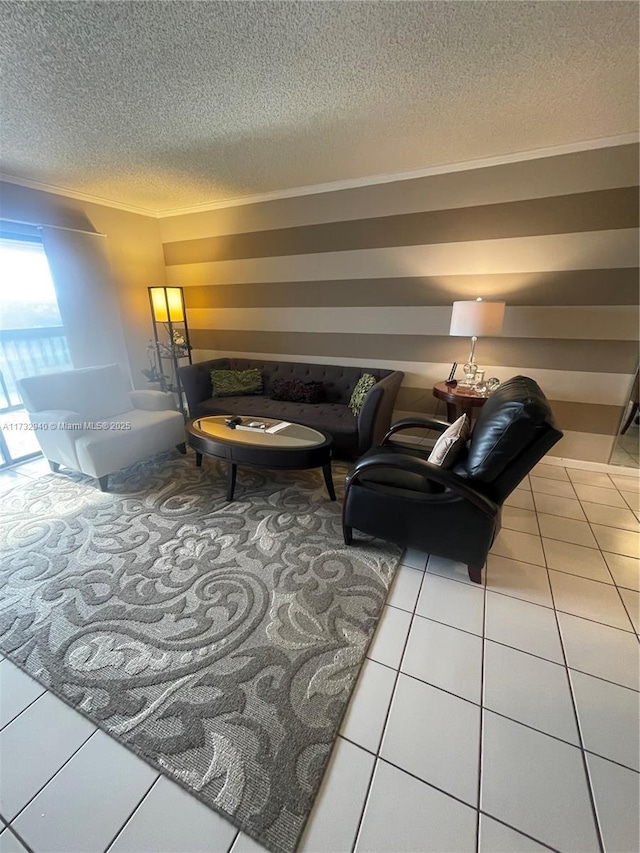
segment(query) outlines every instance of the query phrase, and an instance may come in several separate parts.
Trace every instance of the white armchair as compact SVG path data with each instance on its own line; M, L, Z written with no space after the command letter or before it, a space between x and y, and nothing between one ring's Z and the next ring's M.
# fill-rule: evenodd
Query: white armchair
M155 391L130 391L118 365L107 365L24 378L17 384L41 448L53 471L64 465L96 478L103 491L107 489L108 475L154 454L176 447L186 453L184 419L176 410L172 394Z

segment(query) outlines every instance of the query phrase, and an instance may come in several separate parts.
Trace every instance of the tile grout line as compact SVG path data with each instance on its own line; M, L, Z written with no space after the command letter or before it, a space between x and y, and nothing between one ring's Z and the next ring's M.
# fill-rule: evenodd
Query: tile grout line
M437 791L441 794L476 812L479 810L468 802L438 786L430 782L427 782L415 773L404 768L387 758L379 756L378 761L388 765L417 781Z
M483 815L533 841L545 849L552 851L555 853L562 853L558 849L553 847L528 833L508 823L503 819L496 816L482 809L479 809L479 813Z
M15 828L11 827L7 824L6 831L10 837L12 833L18 840L23 846L28 853L35 853L34 849L29 845L26 842L23 837Z
M351 848L351 853L355 851L360 837L365 815L370 798L373 785L373 781L380 756L380 752L391 712L396 693L400 675L400 671L408 643L418 604L427 573L428 560L431 556L428 556L420 583L414 606L396 673L390 699L379 740L375 757L356 830Z
M402 655L401 660L400 666L395 669L385 664L379 664L391 669L396 673L396 678L392 692L391 698L387 712L387 714L383 728L383 732L380 738L377 751L375 754L366 749L358 744L353 744L355 745L372 755L375 755L376 761L374 763L374 767L372 773L370 777L369 785L369 789L371 788L373 777L375 770L376 764L378 760L386 763L391 765L395 767L396 765L381 757L379 753L381 747L382 739L384 736L384 732L386 728L388 723L388 719L391 712L391 706L393 702L393 698L395 694L398 681L401 673L400 667L402 664L402 660L406 651L406 649L411 631L412 626L414 622L415 615L421 615L416 613L418 599L420 595L416 598L416 602L413 609L412 618L410 622L406 637ZM563 639L562 641L562 635L559 629L558 620L558 612L554 606L546 609L553 609L558 627L558 632L561 640L563 656L565 657L565 662L564 667L566 672L569 679L570 687L572 691L571 680L569 676L570 670L566 661ZM484 693L484 652L487 639L485 635L485 629L483 624L483 634L482 638L483 642L483 648L482 671L483 673L481 682L482 686L482 690ZM364 817L364 811L366 810L366 806L369 798L369 791L365 800L365 804L363 808L363 813L362 811L360 822L356 836L356 842L353 844L357 843L357 840L360 834L361 829L361 825ZM132 814L121 828L117 834L116 838L119 836L123 829L131 819L141 804L142 800L141 801L136 808ZM484 618L486 621L486 606L487 596L486 594L487 590L485 584L484 589L484 599L485 603L484 610ZM589 781L590 796L591 794L591 786L588 771L588 766L585 759L585 768L587 772L587 778ZM427 576L426 567L423 571L423 577L420 583L420 591L424 582L424 578ZM461 631L474 635L473 632L468 632L463 629L456 626L447 626ZM597 814L595 811L595 804L592 798L592 808L594 809L594 813L596 817L596 824L598 827L599 832L599 826L597 822ZM582 745L581 750L583 754L583 761L584 759L584 755L589 752ZM237 833L232 843L231 848L234 845L240 833ZM481 782L481 763L479 766L479 785ZM156 783L157 783L158 779L156 779L149 790L145 796L145 798ZM574 713L577 719L577 707L574 702ZM614 580L613 586L616 586L617 591L620 596L620 590ZM453 798L454 799L458 799L445 791L443 791L444 794ZM432 785L424 780L419 780L426 784L431 786L429 787L437 787ZM446 578L450 580L455 580L456 582L460 582L465 583L455 578ZM402 768L397 768L403 772L408 773L408 775L412 775ZM478 813L478 818L481 811L478 804L478 808L476 810ZM394 608L397 609L402 610L405 612L412 612L403 609L405 608ZM616 629L615 626L606 626L612 628L616 630L623 630L621 629ZM546 568L548 577L549 575L549 571L551 571L547 566ZM499 594L507 595L507 597L516 597L514 596L508 596L508 594L502 593L496 593ZM537 605L533 602L526 602L529 603L534 604L534 606L543 606L541 605ZM578 617L574 614L569 614L577 617L578 618L585 619L585 617ZM522 834L527 835L524 833L520 830L515 830ZM602 554L602 550L598 544L598 549ZM598 620L590 620L586 619L585 621L590 621L595 622ZM116 839L114 837L114 841L111 842L110 847L114 843ZM537 510L535 510L536 516L536 524L537 522ZM495 819L499 821L497 822L505 823L499 819ZM524 653L531 654L523 651L525 650L518 650ZM599 623L597 624L607 625L607 623ZM439 620L433 619L432 621L436 622ZM601 679L599 680L607 681L607 679ZM83 743L79 749L86 744ZM57 775L58 770L52 779ZM420 617L427 619L430 617ZM448 623L438 623L446 625ZM545 658L540 658L543 660L548 660ZM552 663L555 663L555 661L548 661ZM615 684L617 682L607 682ZM611 759L604 759L608 761L611 761ZM611 762L615 764L618 764L618 762ZM624 529L622 528L612 528L615 529ZM38 696L33 702L37 701ZM415 567L409 567L415 570ZM625 610L628 614L628 612L625 606ZM19 714L13 718L16 719ZM414 676L410 676L408 677L415 678ZM553 571L561 571L553 569ZM447 577L442 575L439 577ZM537 655L533 655L534 657L538 657ZM597 676L593 676L591 677L597 678ZM573 697L572 693L572 701L574 701ZM464 697L456 697L461 699ZM578 722L578 730L579 728L579 720ZM547 736L553 737L551 734ZM567 574L574 574L572 573L564 573ZM498 644L501 645L508 645L506 644ZM421 678L416 680L421 681ZM414 778L419 779L419 776ZM509 826L509 823L504 825ZM408 675L407 672L403 674ZM581 733L579 729L580 735L581 739ZM347 737L343 739L348 740ZM563 739L558 738L559 741ZM623 767L626 765L619 765ZM469 804L464 804L467 805L469 808ZM611 584L605 584L610 586ZM522 598L517 600L523 600ZM497 642L496 640L491 642ZM441 687L436 689L442 689ZM443 692L449 692L448 690ZM543 734L547 734L544 731ZM551 538L550 536L546 538ZM544 566L540 568L545 568ZM592 580L594 579L586 578ZM580 671L579 669L575 671ZM454 693L450 695L455 695ZM516 720L515 722L520 722ZM526 725L525 723L521 725ZM483 700L480 701L483 703ZM439 789L436 788L437 790L441 790ZM588 521L587 519L587 523L589 523ZM376 663L380 663L379 661ZM32 702L30 705L34 703ZM574 744L570 744L574 746ZM91 737L92 735L88 736ZM623 603L624 606L624 600ZM573 487L573 482L572 485ZM561 517L563 516L558 516ZM559 540L562 541L564 540ZM608 565L607 568L608 570ZM436 573L431 573L434 574ZM388 605L391 606L393 605ZM427 683L429 682L424 682ZM631 688L626 688L629 689ZM497 712L492 712L495 713ZM93 734L96 732L92 733ZM598 753L593 753L596 754ZM144 801L144 796L143 799ZM14 831L16 830L11 830Z
M154 787L162 777L162 774L158 774L149 787L138 801L133 810L121 825L110 842L106 846L104 849L104 853L108 853L108 852L131 821L140 807L149 795Z
M13 824L42 791L50 784L60 772L80 751L88 742L100 729L96 728L88 736L72 753L55 772L29 799L20 809L12 819L8 826L13 826Z
M556 849L542 842L520 829L505 822L499 818L494 818L490 813L483 811L480 807L480 802L478 799L478 806L474 807L474 806L445 790L424 779L408 770L407 769L396 764L387 758L382 757L380 754L380 748L388 720L391 710L392 701L395 694L397 683L400 674L403 674L412 679L428 684L428 682L422 682L422 680L410 675L407 673L402 673L399 668L397 671L398 678L394 687L392 698L384 725L380 743L376 757L376 764L375 764L370 777L369 789L366 796L359 824L354 843L352 847L352 851L356 849L357 842L361 833L361 829L364 816L370 797L370 791L372 779L378 762L382 762L413 778L417 781L430 787L444 795L475 811L477 815L477 821L479 822L480 818L480 814L485 814L493 819L494 819L522 835L529 838L544 847L551 850L555 850ZM562 743L564 743L575 749L579 749L582 755L583 751L578 745L565 741L558 737L542 731L519 721L494 711L490 711L499 716L508 719L517 724L551 738ZM358 748L373 756L374 754L372 751L349 739L342 736L341 737L351 743ZM479 769L478 773L479 777L479 790L480 792L481 780L481 763L479 763ZM468 702L471 704L477 704L453 694L449 694L457 698ZM486 617L486 594L487 590L485 585L484 589L485 597L485 619ZM421 585L421 589L427 574L425 571ZM564 669L568 676L566 665L558 664ZM411 628L412 622L407 635L407 643ZM436 689L441 690L443 689L435 685L432 685ZM478 844L479 836L476 834L476 844ZM419 592L416 602L416 609L418 602L420 593ZM476 707L480 707L481 715L484 708L476 705ZM403 652L403 658L406 651L406 642L405 644L405 652ZM627 768L623 765L619 765L631 770L633 768ZM416 614L414 608L414 616L420 614ZM442 692L449 693L449 691L444 691ZM386 664L387 668L391 669ZM485 709L489 711L491 709Z
M579 745L586 781L590 804L595 826L598 843L601 853L606 853L601 825L596 807L595 797L587 760L577 703L574 691L573 684L570 674L563 635L561 630L552 589L551 593L554 604L554 610L561 647L562 652L565 663L565 670L576 724L578 733Z
M637 633L633 628L627 629L596 620L564 610L559 609L557 612L594 624L600 625L603 627L618 631L624 634L630 634L637 637ZM558 662L534 653L516 646L511 646L510 644L487 637L486 639L490 642L513 649L537 658L557 665L564 666L564 664ZM457 626L428 617L423 616L416 612L415 616L430 622L447 627L473 637L480 637L480 635ZM511 598L538 607L542 607L548 611L554 610L554 608L532 602L526 599L522 599L492 590L486 590L489 592ZM369 660L394 671L397 671L392 667L367 655L365 660ZM608 679L605 679L600 676L592 676L611 683L617 684L617 682L612 682ZM610 588L617 585L613 584L602 584ZM410 612L399 608L393 608L405 613ZM408 672L403 674L416 678L416 676L411 676ZM640 691L628 687L635 692L640 692ZM554 569L550 569L546 571L557 571ZM574 671L580 671L573 667ZM539 567L544 570L546 567ZM589 580L587 577L582 579ZM571 573L562 573L566 575ZM578 578L583 576L574 576ZM446 690L443 692L451 692ZM422 681L424 679L417 679Z
M403 768L386 758L380 757L380 761L394 768L447 797L476 812L480 815L484 815L541 845L547 849L555 851L557 850L539 839L487 811L475 808L469 803L430 782L427 782L415 774Z
M10 725L17 720L20 716L37 702L41 697L50 692L46 687L43 687L43 691L23 708L10 720L2 726L0 728L0 732L2 732ZM28 677L37 684L42 685L22 670L17 667L15 668L17 669ZM9 662L12 666L16 665L6 657L4 660Z
M421 778L414 773L396 764L392 761L380 756L379 761L390 766L404 774L410 777L467 808L478 813L480 815L484 815L506 826L519 834L524 836L540 844L545 848L556 851L556 849L519 828L513 825L485 810L476 808L468 802L438 786Z
M522 727L541 734L547 737L576 749L581 749L580 745L515 718L493 708L476 702L437 685L406 672L400 672L403 676L466 703L481 710L485 710L499 717L510 721ZM635 768L585 748L586 753L595 755L620 766L633 772L640 773ZM639 695L639 692L615 682L611 682L578 670L573 669L569 671L579 672L597 680L628 690ZM344 735L338 735L373 756L378 755L370 749ZM568 668L564 665L535 655L530 656L561 668L566 672ZM530 654L514 647L506 646L516 651L525 654ZM487 643L496 641L487 639ZM390 763L394 763L387 759L383 759ZM426 784L432 784L423 779ZM403 772L411 772L406 770Z
M241 834L241 830L238 829L230 845L227 849L226 853L232 853L233 849Z
M483 592L482 646L480 682L479 742L478 749L478 775L476 817L476 853L480 853L480 814L482 787L483 763L483 732L484 714L483 710L485 694L485 664L486 630L487 596L486 579L486 566L485 569L485 582Z

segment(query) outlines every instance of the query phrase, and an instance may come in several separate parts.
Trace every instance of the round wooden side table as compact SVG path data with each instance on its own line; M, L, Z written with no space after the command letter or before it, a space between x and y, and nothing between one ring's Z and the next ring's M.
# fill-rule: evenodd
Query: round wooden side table
M471 422L479 410L486 402L489 398L489 394L479 394L474 389L466 388L460 386L448 387L444 381L435 384L433 387L433 396L445 402L447 407L447 419L451 424L463 413L467 413Z

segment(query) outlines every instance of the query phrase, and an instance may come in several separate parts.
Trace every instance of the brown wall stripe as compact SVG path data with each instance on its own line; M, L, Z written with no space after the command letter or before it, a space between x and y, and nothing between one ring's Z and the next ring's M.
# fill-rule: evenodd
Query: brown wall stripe
M326 333L245 331L205 329L194 329L191 333L191 343L197 349L236 352L259 352L264 353L285 354L340 357L375 360L430 362L457 362L466 355L467 343L466 339L443 336L385 335ZM580 340L495 338L482 340L478 346L478 357L483 366L506 365L524 369L528 367L546 369L632 374L635 370L638 357L638 345L632 341L594 341Z
M406 365L407 376L396 403L397 412L434 412L436 404L430 388L430 373L467 356L468 341L446 335L444 312L457 299L503 299L508 307L503 336L479 341L478 362L504 379L511 371L536 376L546 389L560 427L569 435L553 453L605 461L620 423L625 397L639 359L635 336L639 290L638 247L638 146L630 145L335 192L247 205L160 221L169 283L184 286L187 305L194 317L192 343L199 350L335 363Z
M576 270L538 273L363 279L293 282L280 282L201 286L192 286L185 290L187 308L320 307L450 306L455 299L472 299L480 295L486 298L503 299L511 306L578 305L637 305L639 301L639 271L635 268Z
M611 435L615 433L621 421L623 410L621 406L551 400L551 404L557 423L561 429L594 434ZM400 390L395 406L396 410L432 414L437 412L439 416L446 417L443 404L434 398L431 389L403 386Z
M263 257L275 257L313 253L432 244L629 228L638 227L638 188L625 187L613 189L505 203L354 220L164 243L165 264L173 265Z
M161 217L158 221L163 242L174 241L331 222L508 202L531 198L540 198L639 185L639 145L633 144L574 152L566 154L400 180L336 191L329 191L222 208L202 212Z

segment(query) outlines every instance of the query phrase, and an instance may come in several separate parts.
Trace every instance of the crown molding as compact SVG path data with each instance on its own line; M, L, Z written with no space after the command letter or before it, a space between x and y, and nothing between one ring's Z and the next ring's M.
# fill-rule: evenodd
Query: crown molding
M158 212L153 210L119 202L90 194L45 183L11 175L0 172L0 182L4 182L81 201L125 211L154 218L158 218Z
M0 180L33 189L158 219L210 211L276 200L364 187L443 174L495 166L609 147L638 143L640 135L635 132L590 140L447 164L401 172L390 173L271 191L183 207L161 210L156 210L140 207L45 183L0 173Z
M262 202L337 191L393 182L494 166L603 148L636 143L640 140L640 135L636 132L613 136L508 154L423 168L410 171L371 176L355 179L350 179L249 195L225 200L160 211L155 214L160 219L168 217L204 212Z

